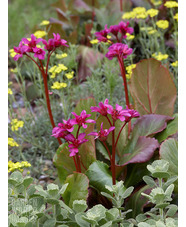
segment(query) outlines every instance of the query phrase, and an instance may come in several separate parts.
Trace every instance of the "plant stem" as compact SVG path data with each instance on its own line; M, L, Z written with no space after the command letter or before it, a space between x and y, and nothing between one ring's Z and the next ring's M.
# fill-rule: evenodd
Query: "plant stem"
M122 4L122 0L120 0L120 10L122 13L123 9Z
M114 146L115 146L115 150L117 145L117 144L121 133L123 129L127 123L126 121L123 126L121 128L119 132Z
M92 0L92 25L93 23L95 14L94 10L95 2L96 1Z
M110 159L111 165L111 169L112 167L112 158L109 150L107 145L105 141L102 141L108 153Z
M82 173L81 172L81 167L80 158L78 154L77 152L76 157L78 168L78 172ZM81 126L78 126L78 129L76 135L76 139L78 139L78 137L80 129Z
M78 167L76 161L75 156L73 156L74 164L75 162L76 171L79 172L78 169Z
M114 147L115 141L115 130L113 130L112 133L112 146L113 144L112 149L112 160L111 165L112 173L112 177L113 185L117 184L116 183L115 168L115 145ZM115 123L113 119L113 126L115 126Z
M106 117L110 125L111 127L112 125L112 124L110 120L106 114Z

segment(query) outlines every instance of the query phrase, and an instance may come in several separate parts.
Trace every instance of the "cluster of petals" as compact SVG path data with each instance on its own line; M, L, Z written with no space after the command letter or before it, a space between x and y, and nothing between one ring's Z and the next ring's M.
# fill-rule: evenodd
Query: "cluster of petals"
M77 139L76 139L73 134L69 134L65 136L65 139L69 142L72 142L70 143L69 143L69 147L70 157L73 156L77 155L75 154L78 153L78 149L80 145L88 141L89 140L83 138L87 135L85 133L81 133L81 135L80 133Z
M129 48L127 44L117 43L112 44L108 49L110 50L106 53L105 57L106 56L109 60L111 60L115 57L120 57L127 58L128 55L132 54L133 50L132 48Z
M138 113L137 111L133 109L129 109L127 105L126 109L130 115L130 118L129 116L125 116L125 122L129 122L132 118L136 118L140 117L139 111Z
M111 115L113 120L116 121L118 119L122 121L125 121L126 117L131 117L131 115L127 109L123 109L122 106L121 106L117 104L116 103L116 108L114 109L111 105L107 105L108 109L107 111L109 115L110 114Z
M107 25L105 25L105 29L101 30L100 32L96 32L95 35L98 41L101 42L107 42L108 40L108 35L109 33L113 34L117 39L118 37L119 32L122 40L122 38L126 38L128 36L126 35L127 33L132 34L134 31L135 30L131 27L129 27L129 22L124 23L126 22L121 21L118 25L111 25L110 28L107 28Z
M101 141L106 141L107 137L108 137L109 133L115 129L115 127L113 126L108 129L103 129L103 121L101 124L101 127L99 132L92 132L88 134L90 136L91 135L95 136L95 139L99 139Z
M35 38L37 37L33 35L35 34L31 34L31 38L29 39L23 38L19 44L19 46L18 47L14 47L14 50L16 54L14 57L15 62L16 61L25 54L31 52L29 53L34 53L34 57L39 59L42 60L46 57L45 56L46 52L43 49L43 48L38 48L37 45L41 41L44 45L44 49L48 51L49 52L55 50L57 47L64 46L68 47L67 42L66 40L62 39L58 33L57 34L53 33L54 38L53 39L49 39L48 42L45 40L41 38Z
M89 119L86 120L86 118L90 117L91 115L92 114L87 114L85 110L83 110L80 115L78 115L74 112L71 113L75 116L75 119L72 119L73 124L76 124L83 127L85 130L87 127L88 126L84 124L89 123L96 123L95 120Z
M104 116L108 115L107 114L107 106L105 105L108 105L108 99L105 99L104 104L101 102L99 103L99 107L91 106L90 110L91 108L91 112L97 112Z

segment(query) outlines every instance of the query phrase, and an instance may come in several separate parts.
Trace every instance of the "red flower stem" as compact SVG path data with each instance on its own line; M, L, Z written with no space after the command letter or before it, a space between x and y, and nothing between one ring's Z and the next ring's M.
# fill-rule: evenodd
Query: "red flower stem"
M112 163L111 161L112 168L111 166L112 172L112 181L114 186L116 183L115 167L115 145L114 147L115 141L115 130L113 130L112 133L112 146L113 144L112 149ZM115 123L113 119L113 126L115 126Z
M82 173L81 172L81 167L80 158L77 152L76 157L76 158L78 166L78 172ZM81 126L78 126L78 129L76 135L76 139L78 139L78 137L80 129Z
M75 162L76 171L79 172L78 169L78 167L76 161L75 156L73 156L74 164Z
M120 67L121 73L123 78L124 86L124 90L125 94L126 104L128 107L129 108L130 108L129 99L128 92L127 83L125 69L124 63L122 57L118 56L118 60ZM129 136L131 129L131 122L129 122L128 127L128 136Z
M47 105L48 112L50 120L51 123L53 128L55 127L55 123L54 122L52 113L50 103L49 94L47 82L47 76L43 71L42 73L44 84L45 90L45 94ZM61 140L59 139L61 138L57 138L58 141L60 145L62 144Z
M122 0L120 0L120 10L122 13L123 9L122 4Z
M106 117L110 125L111 127L112 125L112 124L110 120L106 114Z
M123 129L127 123L126 121L123 126L121 128L119 132L114 146L115 146L115 150L117 145L117 144L121 133Z
M39 65L31 56L26 53L24 54L31 59L38 67L41 72L42 72L42 69Z
M81 159L81 156L80 158L80 162L85 170L87 170L87 169L84 165Z
M55 50L57 48L55 48L50 52L49 51L48 55L46 67L46 76L48 73L48 67L50 58L52 54Z
M112 158L109 150L107 145L105 141L102 141L108 153L110 159L111 167L112 169Z

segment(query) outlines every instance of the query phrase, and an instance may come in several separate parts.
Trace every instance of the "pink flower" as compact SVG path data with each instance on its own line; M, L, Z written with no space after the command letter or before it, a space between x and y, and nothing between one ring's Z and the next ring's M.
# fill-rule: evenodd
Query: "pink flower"
M30 47L29 52L33 51L32 50L32 48L36 47L37 43L41 42L42 40L42 38L38 38L38 40L32 33L31 36L31 40L29 41L28 39L24 38L22 40L24 43L25 44L29 45L27 46Z
M92 105L90 109L93 110L90 112L97 112L104 116L108 115L107 114L107 108L106 104L108 104L108 99L105 99L104 104L101 102L99 103L99 107L93 107Z
M98 133L96 132L92 132L87 135L91 135L95 136L95 139L97 139L97 138L101 141L105 141L107 138L110 132L114 130L116 128L113 126L108 129L103 129L103 121L101 124L101 128L99 132Z
M71 122L74 124L79 124L77 125L84 127L82 128L87 128L87 124L86 126L85 123L96 123L94 120L90 119L87 120L85 119L91 116L91 114L86 114L86 112L87 111L83 110L80 115L79 117L75 112L72 112L72 113L75 117L76 118L71 120Z
M107 105L108 109L107 111L109 115L110 113L111 115L113 120L116 121L117 119L121 119L119 120L124 121L125 119L125 117L131 117L131 114L127 111L129 110L122 109L122 106L121 106L117 104L116 103L116 107L114 110L113 107L111 105Z
M140 114L136 111L137 110L129 109L127 105L126 109L131 116L129 117L126 116L125 119L126 122L129 122L132 118L136 118L140 116Z
M23 44L22 40L19 44L19 46L17 47L14 46L14 51L18 54L15 55L13 59L16 61L24 55L22 54L25 54L27 52L29 47L24 45Z
M128 27L129 23L130 22L126 22L126 23L122 21L121 21L118 26L119 28L120 33L122 34L123 38L124 38L128 37L126 35L126 33L132 34L134 30L132 27Z
M42 42L45 46L44 45L44 49L48 50L49 52L53 50L55 47L54 43L54 39L49 39L47 44L47 41L43 39Z
M107 36L109 32L109 28L108 30L107 25L105 25L105 29L100 31L101 32L96 32L95 34L96 38L100 41L98 42L107 42L108 40Z
M58 34L53 33L54 39L53 38L54 42L54 46L57 47L63 46L70 47L66 44L67 42L67 41L63 39L61 39L59 34L57 33Z
M72 132L74 129L73 125L74 125L73 121L70 119L66 120L68 121L64 120L63 119L64 125L63 123L59 123L58 126L62 127L63 129L69 132Z
M34 47L33 50L35 54L34 53L34 57L39 59L42 60L45 58L45 53L46 53L42 48Z
M69 134L66 136L65 135L65 139L69 142L71 142L71 144L69 144L69 147L70 157L73 156L77 155L75 154L78 153L78 149L80 145L88 141L89 140L85 139L84 138L86 134L85 133L81 133L81 135L80 133L77 139L73 136L75 135Z
M56 138L63 138L70 132L68 132L62 128L61 127L54 127L52 131L52 136L54 136ZM59 124L57 125L59 126Z
M109 50L107 54L105 56L110 60L114 59L112 58L115 57L120 57L127 58L128 55L132 54L132 50L133 52L132 48L128 48L128 45L120 43L115 43L113 44L108 48Z
M116 36L118 35L119 30L119 26L117 25L111 25L109 29L109 32Z

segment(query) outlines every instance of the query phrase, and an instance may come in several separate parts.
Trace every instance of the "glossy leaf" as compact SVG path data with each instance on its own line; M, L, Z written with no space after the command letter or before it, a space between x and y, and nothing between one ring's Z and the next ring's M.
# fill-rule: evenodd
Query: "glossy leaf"
M77 173L76 171L76 173L69 175L66 180L65 183L68 183L68 185L64 193L63 194L63 198L66 204L71 208L73 207L73 202L76 200L86 200L88 196L88 193L89 181L86 175L82 173Z
M132 96L134 100L135 107L139 112L141 114L148 114L153 113L172 116L174 110L174 106L176 98L176 88L172 79L169 71L158 61L154 59L144 59L139 62L136 67L133 71L131 79L130 87L130 91Z
M156 135L156 138L160 143L166 139L170 136L171 136L178 132L178 114L174 114L176 115L173 115L174 119L172 121L168 122L166 129L165 129L161 132Z
M96 161L90 165L88 171L86 173L90 181L90 185L97 189L98 191L103 192L108 192L108 191L105 187L105 185L112 186L112 178L110 170L108 165L104 163L99 161Z

